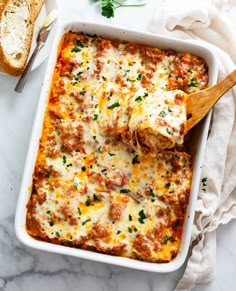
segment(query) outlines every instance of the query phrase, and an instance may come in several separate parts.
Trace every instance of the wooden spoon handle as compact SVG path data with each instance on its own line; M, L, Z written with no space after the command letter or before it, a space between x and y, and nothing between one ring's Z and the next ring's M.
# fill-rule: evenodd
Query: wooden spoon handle
M187 102L187 116L191 116L187 121L187 129L188 131L193 127L206 116L206 115L214 105L219 99L221 97L230 89L236 84L236 70L234 70L222 80L216 84L202 91L197 92L189 95Z

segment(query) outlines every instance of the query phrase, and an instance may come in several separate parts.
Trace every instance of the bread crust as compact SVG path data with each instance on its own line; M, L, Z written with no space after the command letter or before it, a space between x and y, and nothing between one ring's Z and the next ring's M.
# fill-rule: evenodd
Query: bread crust
M32 12L31 0L23 0L25 1L17 0L7 0L4 6L0 16L0 70L1 70L6 73L13 76L17 76L21 75L25 67L27 61L31 46L33 34L34 26L34 16ZM14 59L10 59L6 54L4 44L2 43L2 39L7 36L5 35L4 34L4 30L3 23L4 17L8 17L8 11L9 7L12 7L12 4L14 8L17 4L17 6L21 7L21 5L27 5L27 9L29 10L29 16L27 20L27 36L23 45L24 47L24 51L21 55L22 59L17 65L14 61Z
M35 21L39 14L41 10L43 5L45 2L45 0L33 0L31 1L32 3L33 19L33 23Z

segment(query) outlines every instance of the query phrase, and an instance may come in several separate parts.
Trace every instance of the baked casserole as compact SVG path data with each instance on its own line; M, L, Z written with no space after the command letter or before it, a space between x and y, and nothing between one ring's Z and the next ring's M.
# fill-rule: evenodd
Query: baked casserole
M152 262L168 262L175 258L180 247L182 233L192 180L192 159L184 142L186 117L185 102L188 94L207 87L208 81L207 65L203 59L187 52L178 52L171 50L164 50L135 43L112 39L70 31L63 35L58 51L58 55L51 86L33 177L32 193L27 206L26 228L28 233L36 239L67 246Z

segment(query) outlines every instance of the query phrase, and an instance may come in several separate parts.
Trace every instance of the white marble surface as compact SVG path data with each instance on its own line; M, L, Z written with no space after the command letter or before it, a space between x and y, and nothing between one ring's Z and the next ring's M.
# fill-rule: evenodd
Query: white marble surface
M184 266L177 271L167 274L160 274L138 271L69 257L32 250L22 245L17 241L14 230L14 216L24 165L33 121L46 64L46 62L30 74L29 80L22 95L16 94L13 89L16 83L17 79L7 76L0 76L0 151L1 155L0 164L0 285L0 291L32 291L46 290L69 291L75 290L92 291L127 291L172 291L184 272ZM232 221L227 225L220 227L217 232L217 271L215 280L208 284L196 287L196 291L231 291L235 290L236 264L236 222ZM144 11L151 16L153 1L146 1L150 3L143 10L135 8L117 11L115 20L108 20L100 16L99 12L93 2L88 0L58 0L60 5L61 20L68 18L68 11L70 19L95 20L99 22L121 24L137 29L144 29L148 23L148 18L143 16ZM231 9L230 13L236 15L236 9ZM129 23L125 21L129 12ZM77 8L70 9L70 7L75 6L77 2Z

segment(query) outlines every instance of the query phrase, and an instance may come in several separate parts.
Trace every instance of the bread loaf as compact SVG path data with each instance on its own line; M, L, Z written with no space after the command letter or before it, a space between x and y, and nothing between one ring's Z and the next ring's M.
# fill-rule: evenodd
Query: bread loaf
M38 16L38 15L40 12L45 1L43 0L32 0L32 5L34 17L33 15L33 21L35 21Z
M6 0L0 0L0 15L4 7Z
M16 76L20 75L23 71L26 64L27 60L30 50L32 40L34 25L34 14L32 11L32 0L6 0L3 7L0 17L0 69L4 72L11 75Z

